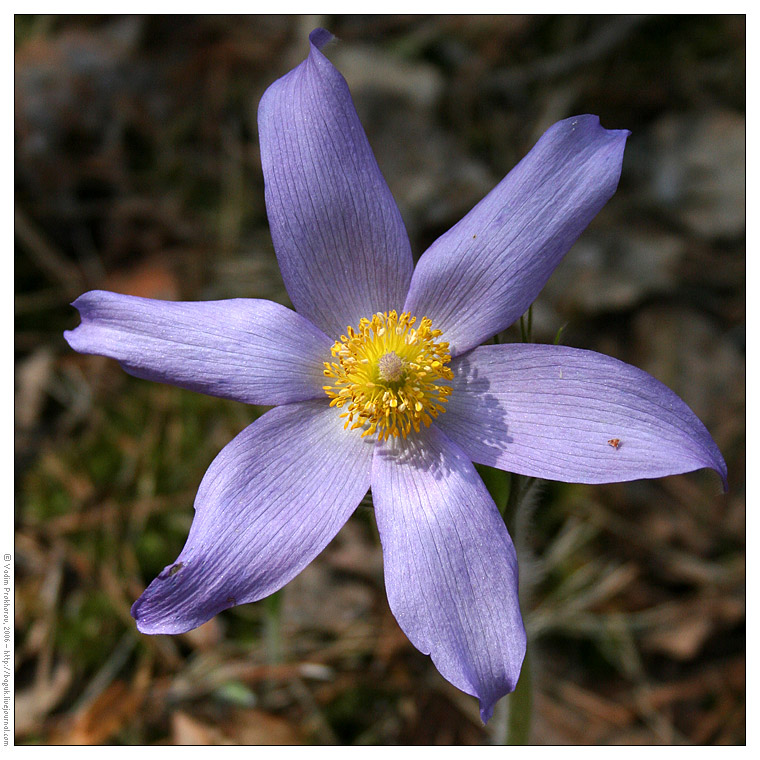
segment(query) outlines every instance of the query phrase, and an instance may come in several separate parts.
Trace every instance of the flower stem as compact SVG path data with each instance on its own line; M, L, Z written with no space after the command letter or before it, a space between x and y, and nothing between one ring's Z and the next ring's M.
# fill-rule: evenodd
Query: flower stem
M535 482L536 478L524 476L513 473L509 473L509 491L505 507L502 513L503 520L514 542L517 540L517 515L521 504Z
M526 745L530 742L533 695L529 653L527 650L516 689L508 698L508 711L507 728L505 745Z
M533 694L529 654L527 649L515 691L507 697L508 714L505 741L505 745L527 745L530 740ZM535 478L510 473L509 478L509 491L502 517L507 528L516 546L521 539L524 531L518 530L518 512L521 507L528 508L523 503L535 482Z
M264 633L266 645L267 656L270 664L276 664L282 661L283 657L282 648L281 625L282 595L282 591L277 591L264 600L265 612L265 622Z
M507 696L507 721L504 745L525 745L530 742L533 699L532 677L528 650L527 649L519 678L514 692ZM492 475L485 481L497 504L504 503L502 517L516 547L522 541L524 530L518 530L521 524L518 520L519 509L529 509L527 498L536 479L514 473L500 473L508 478L508 492L505 502L497 497L497 492L502 496L505 483ZM533 315L532 304L519 321L520 337L522 343L530 343L533 339ZM555 344L561 339L562 327L556 336ZM498 335L493 340L498 343Z
M520 323L521 342L525 343L529 343L533 340L532 336L533 320L532 303L531 305L526 313L520 317Z

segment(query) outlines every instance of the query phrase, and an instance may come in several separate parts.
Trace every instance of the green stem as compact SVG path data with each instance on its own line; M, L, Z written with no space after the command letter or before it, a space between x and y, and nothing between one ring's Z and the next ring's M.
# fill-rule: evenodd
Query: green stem
M530 743L533 694L529 654L527 650L516 689L508 698L508 714L507 729L505 745L526 745Z
M536 479L532 477L523 476L513 473L509 473L509 491L505 508L502 514L503 519L508 530L513 539L513 541L516 537L517 517L517 512L521 502L532 486Z
M529 743L530 737L533 695L529 656L527 650L515 691L507 697L508 718L505 745L524 745ZM508 498L502 516L508 530L515 541L518 539L517 532L517 512L524 498L536 479L512 473L510 474Z
M505 745L525 745L530 742L533 699L532 679L528 652L526 651L519 678L514 692L507 697L508 714L505 741ZM509 489L502 515L506 527L515 542L520 538L517 534L517 513L523 500L536 479L512 473L508 475ZM520 337L523 343L532 342L533 324L532 304L525 314L521 316L519 321ZM504 481L496 478L493 471L489 471L486 482L494 497L498 491L502 494L501 498L494 499L498 503L502 503ZM498 334L493 341L499 344ZM561 329L557 335L557 343L561 335Z
M531 305L526 313L520 317L520 326L521 342L526 343L532 342L533 317L532 304Z
M264 599L265 613L265 640L268 659L270 664L275 664L281 662L283 658L282 648L281 625L282 595L282 591L278 591Z

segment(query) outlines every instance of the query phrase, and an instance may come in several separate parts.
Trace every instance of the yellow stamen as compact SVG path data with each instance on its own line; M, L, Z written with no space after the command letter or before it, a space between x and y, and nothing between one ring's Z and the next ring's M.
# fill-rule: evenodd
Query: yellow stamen
M421 421L426 427L443 411L452 387L439 381L452 380L448 343L438 341L442 331L432 329L431 319L423 318L415 328L416 318L405 312L400 315L393 311L373 315L371 319L362 318L356 330L350 327L333 346L331 352L335 361L325 363L324 375L333 381L323 387L333 406L346 409L340 416L345 418L345 429L363 429L362 437L376 433L380 441L399 436L405 438L413 430L419 433Z

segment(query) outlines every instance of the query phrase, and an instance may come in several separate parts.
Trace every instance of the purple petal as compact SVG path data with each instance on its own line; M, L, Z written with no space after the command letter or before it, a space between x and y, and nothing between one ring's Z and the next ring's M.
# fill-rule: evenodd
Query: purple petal
M464 353L510 325L527 310L567 251L614 192L619 180L627 130L609 131L601 127L597 116L583 115L558 122L545 133L528 155L479 203L462 220L434 242L418 263L404 310L430 318L452 347L453 355Z
M568 482L597 483L616 482L678 474L706 467L717 470L726 486L726 466L718 448L700 420L675 393L643 371L605 355L563 346L520 344L483 346L452 361L453 389L446 411L436 422L474 461L520 474Z
M227 607L258 600L281 588L319 554L348 519L369 487L372 444L358 435L346 433L339 415L325 402L311 401L275 408L254 422L221 451L204 476L195 503L195 516L186 545L173 565L166 567L131 608L139 630L144 633L182 633L198 626Z
M390 608L405 633L416 648L429 655L442 675L458 688L480 699L482 721L490 719L495 702L516 686L525 652L526 638L519 607L517 562L514 547L497 509L479 476L462 450L433 426L402 442L399 438L377 446L372 467L372 492L384 556L385 578Z
M400 212L379 169L357 115L346 82L319 49L332 36L319 28L310 35L311 53L303 63L270 86L259 105L259 127L266 202L272 237L286 287L296 309L334 339L364 318L382 310L401 309L409 286L413 264L408 238Z
M264 300L240 299L205 302L170 302L129 296L103 291L90 291L72 303L80 311L82 322L77 328L63 333L71 348L82 353L103 355L116 359L128 373L141 378L167 383L191 390L253 404L272 405L323 397L323 361L330 356L331 341L303 317L278 304Z

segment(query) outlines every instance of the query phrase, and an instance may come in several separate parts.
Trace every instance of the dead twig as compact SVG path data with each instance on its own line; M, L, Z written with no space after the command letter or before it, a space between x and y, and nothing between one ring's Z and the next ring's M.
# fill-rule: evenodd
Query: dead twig
M538 81L542 81L570 73L603 57L613 50L651 17L645 15L621 16L614 19L585 42L558 54L537 60L523 66L495 72L490 78L487 84L488 88L494 91L510 91Z
M49 242L23 210L16 206L14 212L15 234L32 260L52 281L57 283L63 288L66 298L74 298L86 289L84 279L70 262Z

